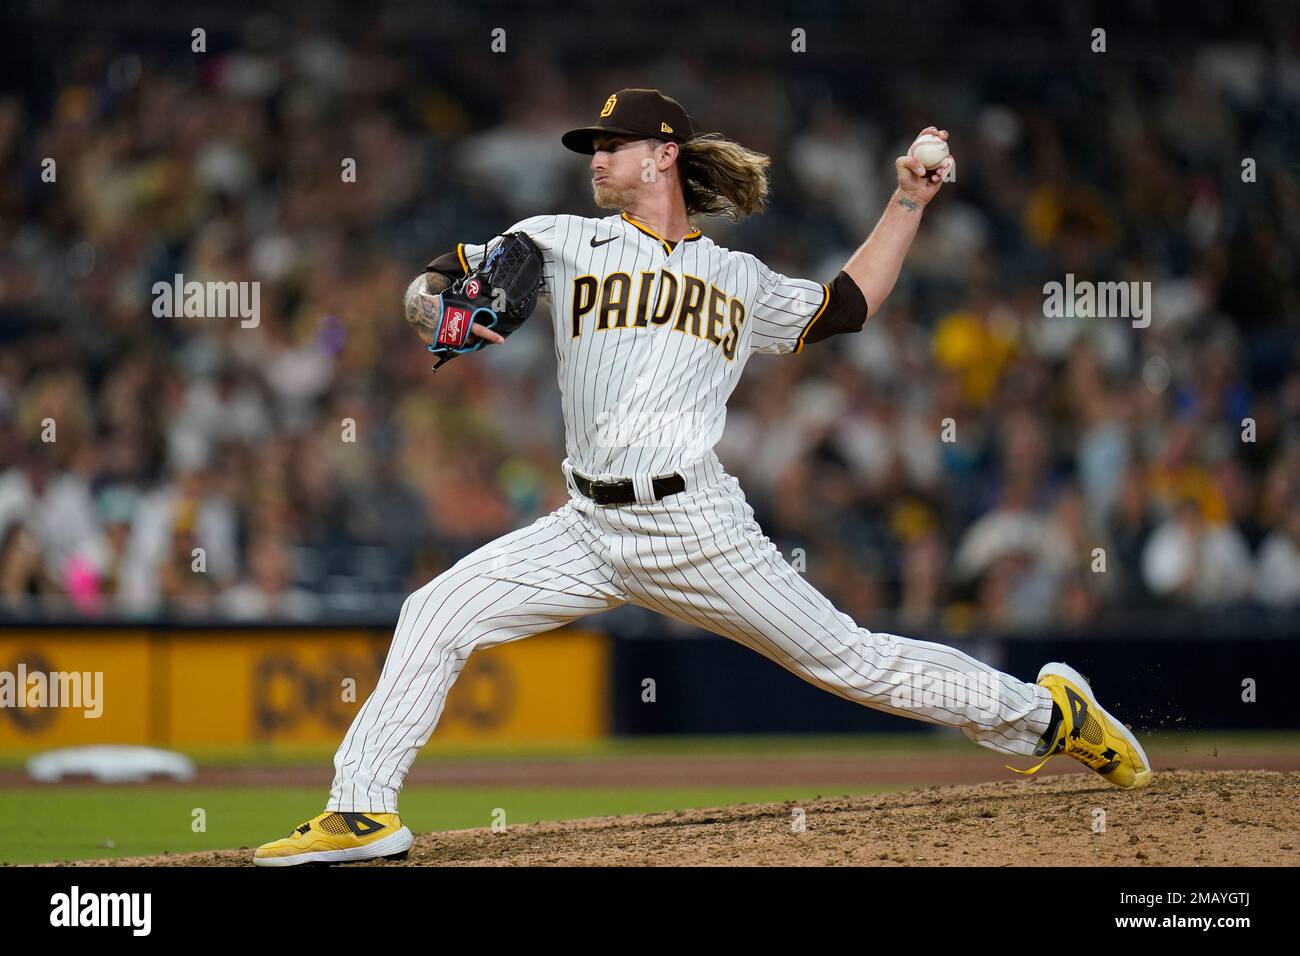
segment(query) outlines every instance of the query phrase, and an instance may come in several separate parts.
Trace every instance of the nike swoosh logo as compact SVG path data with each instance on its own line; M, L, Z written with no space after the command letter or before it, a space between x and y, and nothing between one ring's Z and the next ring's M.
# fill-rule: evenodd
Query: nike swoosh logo
M590 241L591 248L595 248L621 238L620 236L614 236L604 240L599 241L593 236Z

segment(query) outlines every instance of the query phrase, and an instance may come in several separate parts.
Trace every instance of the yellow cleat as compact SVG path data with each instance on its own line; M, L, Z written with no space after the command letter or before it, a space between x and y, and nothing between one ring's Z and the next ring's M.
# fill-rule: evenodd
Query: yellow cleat
M1063 753L1087 765L1110 783L1124 789L1136 789L1148 785L1153 775L1146 755L1136 738L1123 724L1108 713L1098 704L1089 684L1077 671L1062 663L1048 663L1040 670L1037 683L1049 690L1062 716L1050 741L1045 741L1034 754L1045 759L1029 770L1009 769L1026 775L1035 773L1053 756Z
M413 841L412 833L401 822L398 814L343 812L327 811L294 829L288 837L262 845L255 851L253 862L259 866L289 866L312 863L335 863L354 862L378 858L405 859Z

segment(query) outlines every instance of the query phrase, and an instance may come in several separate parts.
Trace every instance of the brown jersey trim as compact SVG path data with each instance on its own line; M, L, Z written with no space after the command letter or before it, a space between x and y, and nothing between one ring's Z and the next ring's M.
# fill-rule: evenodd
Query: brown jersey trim
M620 215L623 220L645 234L659 241L663 246L668 255L674 251L676 243L671 243L648 227L633 219L625 212ZM702 235L701 231L697 228L693 228L683 236L683 241L691 241L699 239Z
M824 284L826 294L822 306L809 322L801 334L794 352L798 353L805 344L821 341L833 335L860 331L867 318L868 306L857 283L846 273L841 270L828 286Z

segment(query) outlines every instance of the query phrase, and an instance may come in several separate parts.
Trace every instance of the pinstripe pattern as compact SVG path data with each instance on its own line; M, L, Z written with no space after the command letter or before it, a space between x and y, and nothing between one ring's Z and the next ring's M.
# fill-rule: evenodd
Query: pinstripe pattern
M781 276L751 255L717 246L709 237L693 234L670 250L663 241L618 214L600 219L549 215L526 218L504 231L524 231L537 243L545 259L546 294L551 301L559 387L566 426L566 453L572 466L591 477L668 474L702 459L720 438L725 424L726 404L751 354L798 352L803 336L828 303L829 289L822 282ZM673 276L679 307L687 277L703 280L707 297L714 289L744 307L734 358L727 359L717 344L677 329L675 321L632 328L643 280L654 283L647 299L650 309L668 300L663 272ZM575 279L590 275L602 286L608 276L619 273L629 276L627 327L599 328L596 308L584 315L579 336L572 336ZM495 241L482 245L458 244L458 253L471 268L479 265Z
M401 610L397 631L376 688L359 711L335 756L335 777L328 806L346 813L359 806L375 812L394 812L400 786L417 752L427 741L442 714L447 693L472 652L556 628L571 620L625 603L625 591L607 574L599 578L590 572L606 568L598 559L600 543L570 505L475 551L408 597ZM535 575L535 584L505 578L517 561L551 571Z
M377 686L353 722L335 757L336 774L326 810L396 813L397 796L410 765L437 725L449 690L474 650L512 641L624 603L632 603L739 642L818 687L859 704L930 723L960 728L971 740L997 752L1029 756L1046 726L1052 702L1047 690L1002 673L952 647L867 631L853 622L789 566L759 528L738 483L713 460L714 479L656 504L603 508L577 496L561 509L472 553L412 595L403 603L394 640ZM989 700L895 705L893 694L920 666L927 672L975 674L995 691Z
M357 714L335 757L335 778L326 810L395 813L398 794L411 763L438 723L450 688L473 651L522 638L628 602L738 641L823 690L865 706L960 730L981 746L1008 754L1030 756L1051 715L1049 691L1000 672L951 647L862 629L790 567L760 529L737 481L723 470L712 449L724 427L726 402L752 352L796 353L830 295L823 283L780 276L753 257L716 246L708 237L687 238L673 247L622 217L541 216L511 226L530 235L546 256L546 293L552 301L557 368L566 425L565 473L572 500L558 511L478 549L406 599L377 687ZM730 360L700 324L652 321L659 299L675 286L679 295L693 276L716 305L721 294L745 309ZM570 473L574 468L592 477L629 477L681 472L688 490L655 503L603 508L578 495ZM627 274L624 311L589 309L574 332L574 292L581 281L618 299L616 272ZM985 695L899 694L922 675L967 676ZM634 424L614 442L602 427L612 412ZM481 262L487 248L466 244L457 251L471 267ZM641 296L642 273L653 273L654 292ZM636 304L650 303L638 326Z

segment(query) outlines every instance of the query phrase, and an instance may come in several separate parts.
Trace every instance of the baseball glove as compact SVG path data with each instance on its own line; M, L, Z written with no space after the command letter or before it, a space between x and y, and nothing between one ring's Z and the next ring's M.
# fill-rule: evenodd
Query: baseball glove
M430 315L435 341L427 345L427 349L440 357L434 371L456 356L476 351L485 344L485 340L470 335L473 322L506 338L531 316L543 287L543 256L535 244L524 232L507 233L489 253L480 266L455 281L441 293L441 306L436 315Z

